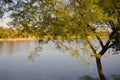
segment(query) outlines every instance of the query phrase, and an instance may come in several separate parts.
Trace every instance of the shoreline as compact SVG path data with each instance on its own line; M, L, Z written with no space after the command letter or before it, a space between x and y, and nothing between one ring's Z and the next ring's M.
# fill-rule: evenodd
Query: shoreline
M36 37L30 38L0 38L0 42L7 41L32 41L41 40L45 41L51 39L49 40L53 40L53 37L49 36L45 36L43 39L39 38L34 38ZM94 39L96 37L92 36L94 37L88 36L87 35L88 39ZM108 36L104 36L102 37L100 38L102 39L108 39ZM58 36L58 40L61 40L63 38L59 37ZM73 37L72 35L71 39L75 39L74 35Z
M0 39L0 42L5 41L29 41L38 40L35 38L3 38L5 39Z

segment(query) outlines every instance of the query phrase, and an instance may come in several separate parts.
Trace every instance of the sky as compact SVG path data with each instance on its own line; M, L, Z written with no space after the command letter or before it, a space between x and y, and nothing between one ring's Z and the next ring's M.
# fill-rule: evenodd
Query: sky
M5 27L10 27L6 24L12 20L9 18L5 18L7 19L0 19L0 26Z
M6 24L9 22L13 20L10 18L9 17L9 13L5 13L3 17L4 18L0 18L0 26L5 27L10 27Z

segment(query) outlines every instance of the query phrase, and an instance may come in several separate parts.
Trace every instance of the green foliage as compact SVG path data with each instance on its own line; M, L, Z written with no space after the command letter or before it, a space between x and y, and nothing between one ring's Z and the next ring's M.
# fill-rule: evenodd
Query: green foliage
M15 5L17 9L14 9L12 14L11 16L13 19L14 26L18 26L19 25L23 27L22 33L23 37L28 37L27 33L31 33L38 37L42 40L56 40L56 39L72 41L72 40L76 39L76 40L81 38L89 45L89 49L91 49L95 58L101 58L106 52L110 47L120 50L120 40L118 36L120 36L120 0L30 0L32 1L26 3L22 2L22 0L19 0L19 4ZM98 26L102 24L103 23L105 23L113 31L109 34L106 34L110 37L105 41L107 42L103 42L100 36L105 33L96 33L95 31L97 27L93 26L95 25ZM83 59L77 56L80 56L79 51L73 48L73 44L69 49L65 44L63 48L63 49L71 51L70 52L72 57L76 57L82 60ZM99 46L96 47L89 38L92 34L93 37L95 34L95 37L98 41L100 45L101 49L100 47L101 50L97 50L100 48L98 48ZM88 76L85 76L85 80L87 80L94 79ZM33 60L32 56L34 57L37 55L33 54L32 55L28 57L32 60ZM89 53L90 56L91 51L87 52L84 53ZM10 29L9 33L12 34L10 31L13 31L11 30ZM98 75L102 75L104 73L102 73ZM58 47L60 48L60 44ZM112 46L114 46L116 47L112 47ZM102 70L102 69L103 68L99 69Z
M23 27L24 28L23 33L24 31L24 37L28 37L27 33L31 33L38 37L42 40L54 40L58 39L67 40L79 39L81 38L85 40L90 42L87 38L87 40L85 39L92 35L96 37L100 43L102 47L105 47L110 48L110 42L116 45L116 41L118 43L120 43L117 37L119 33L120 29L120 1L118 0L75 0L32 0L26 3L23 1L18 1L17 0L18 4L11 5L13 10L14 11L10 14L13 19L14 26L18 26L19 25ZM109 37L106 45L103 45L101 39L100 41L101 34L98 35L95 31L96 27L92 24L98 25L102 25L100 24L105 23L113 31L109 34L108 35ZM110 22L113 22L114 25L111 25ZM91 47L92 49L92 44Z
M120 5L120 1L116 0L109 0L111 1L105 0L63 0L31 0L26 3L21 1L16 1L19 3L16 5L11 5L13 9L13 11L11 14L11 16L13 19L12 23L14 23L14 26L21 26L25 29L21 31L23 32L22 33L23 37L28 37L27 33L29 34L33 33L32 34L38 37L42 40L57 40L59 39L64 40L68 40L79 39L81 38L85 40L89 37L99 36L101 39L101 35L102 37L104 33L96 33L95 30L98 27L96 27L92 24L99 25L103 23L104 23L110 27L113 31L113 28L115 27L115 35L119 34L120 20L120 9L119 11ZM110 42L115 43L112 41L114 41L118 40L116 39L113 34L111 39L110 37L112 32L111 33L106 35L110 36L109 38L108 38ZM109 22L114 22L115 26L114 26L112 26ZM10 32L9 32L9 33L13 34ZM5 37L7 36L6 34Z
M10 28L6 28L0 27L0 38L3 38L1 39L6 38L25 38L32 37L34 35L31 33L26 32L26 30L24 29L20 30L22 29L16 28L15 29L11 27Z
M40 38L38 39L45 40L56 40L56 39L72 41L72 40L77 39L75 40L82 38L89 46L89 47L92 51L95 58L101 58L106 52L111 47L117 49L115 50L120 50L120 4L120 0L31 0L26 3L22 0L19 0L17 6L15 3L14 5L8 4L8 6L7 10L8 10L12 8L11 18L12 16L13 20L12 22L14 26L18 26L19 25L23 27L23 30L20 30L21 33L23 37L28 37L31 33L36 36ZM98 26L102 24L103 23L105 23L110 29L111 27L112 32L107 34L110 37L105 41L107 42L103 42L101 39L101 35L102 37L104 33L97 33L96 34L95 29L98 28L93 25L94 24ZM6 33L5 31L2 27L1 30L5 32L3 36L3 34L4 33L0 32L0 37L6 38L7 37L15 37L15 34L11 33L15 31L16 30L8 29ZM78 50L69 48L65 45L65 47L62 47L62 48L66 50L70 50L71 56L73 57L77 57L80 55ZM98 48L92 44L92 41L88 38L91 36L93 37L95 34L95 37L98 41L101 47L101 49L98 53ZM89 80L97 80L87 76L86 76L82 79ZM33 60L32 56L34 57L37 55L33 54L32 55L28 57L32 60ZM85 52L87 53L91 52L90 50L89 52ZM0 13L4 13L2 12L0 12ZM105 35L107 33L106 31ZM60 49L60 46L58 46L59 47Z
M54 39L57 39L59 35L60 36L64 39L71 39L70 35L71 36L75 36L75 38L85 37L87 32L90 31L89 28L89 24L92 23L97 23L101 21L101 20L105 21L109 20L113 20L113 17L111 16L109 16L105 13L104 12L103 8L99 7L99 5L97 5L99 2L99 0L63 0L50 0L40 1L34 0L36 1L31 1L31 2L25 5L21 5L22 8L23 6L23 10L21 10L19 9L17 13L15 12L12 13L15 14L19 14L17 15L12 15L13 19L14 19L13 21L15 24L16 25L18 24L24 26L22 27L26 28L26 31L29 31L28 27L29 28L31 28L36 36L42 37L47 36L49 35L54 37Z

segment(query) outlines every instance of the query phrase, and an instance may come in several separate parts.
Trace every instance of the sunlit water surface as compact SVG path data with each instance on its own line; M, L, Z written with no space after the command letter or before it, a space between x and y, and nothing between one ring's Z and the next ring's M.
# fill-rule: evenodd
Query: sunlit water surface
M98 77L97 69L96 66L95 59L94 59L90 61L92 63L88 64L87 64L83 61L81 61L70 55L69 52L61 52L55 48L55 44L53 42L49 42L49 43L42 46L43 47L42 52L37 53L32 59L29 57L36 47L40 45L39 44L37 41L18 41L20 42L15 41L13 42L0 42L0 80L79 80L79 77L86 75L89 75L93 77ZM108 77L111 75L120 75L120 56L119 54L115 55L112 55L107 53L102 59L103 71L104 69L104 74Z

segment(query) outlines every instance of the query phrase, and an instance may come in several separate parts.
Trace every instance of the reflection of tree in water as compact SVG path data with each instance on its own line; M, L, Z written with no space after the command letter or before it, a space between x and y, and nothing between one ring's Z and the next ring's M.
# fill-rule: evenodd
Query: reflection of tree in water
M0 55L2 55L4 47L4 43L2 42L0 42Z
M14 45L15 47L15 42L10 42L12 41L8 42L0 42L0 54L3 53L7 53L8 55L12 55L15 50L15 49Z
M8 50L5 51L9 51L6 53L9 53L11 56L12 54L15 49L14 48L15 42L6 42L7 44Z

